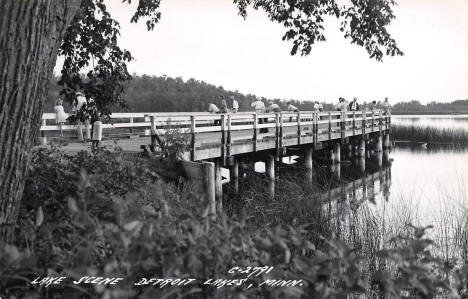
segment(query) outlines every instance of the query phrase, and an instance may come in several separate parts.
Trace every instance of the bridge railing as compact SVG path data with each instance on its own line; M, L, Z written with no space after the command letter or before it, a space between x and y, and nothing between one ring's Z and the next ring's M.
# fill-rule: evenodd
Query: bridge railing
M298 112L264 113L244 112L221 114L212 114L205 112L133 113L113 113L111 117L112 123L103 124L104 132L111 130L114 134L129 130L138 132L144 135L164 134L170 128L177 128L179 132L193 135L193 139L197 140L198 135L208 133L214 136L212 142L216 143L219 137L227 140L258 139L260 135L264 138L273 137L282 139L296 137L300 143L302 137L310 136L315 142L385 130L390 129L390 115L385 115L382 110L370 111L341 112L337 111L323 112L304 111ZM43 137L52 136L60 129L55 122L55 113L45 113L42 117L42 123L40 130ZM78 130L76 125L65 125L61 128L66 132ZM198 143L210 143L210 137L205 141L200 139Z

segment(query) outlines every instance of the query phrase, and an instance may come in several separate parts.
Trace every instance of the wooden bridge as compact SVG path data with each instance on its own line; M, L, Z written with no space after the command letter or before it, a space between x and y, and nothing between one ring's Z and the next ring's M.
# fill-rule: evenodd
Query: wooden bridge
M390 131L390 115L384 115L382 111L358 111L354 112L306 112L258 113L244 112L224 114L212 114L200 112L190 113L115 113L111 115L112 123L103 125L105 137L120 139L123 150L137 152L147 145L157 146L156 140L161 140L168 134L182 134L190 144L190 150L186 152L184 156L186 160L197 161L219 158L223 161L232 156L267 151L273 151L276 156L282 155L287 148L296 147L311 147L316 150L323 148L324 144L331 142L338 143L343 145L349 143L350 138L359 137L366 140L375 133L382 137ZM58 127L54 122L55 118L55 113L47 113L42 116L41 135L43 140L57 135ZM64 125L63 130L67 136L76 137L77 125ZM75 144L70 140L69 150L75 150L86 149L81 144Z
M239 160L248 160L254 162L260 160L265 162L265 173L271 181L275 181L275 161L293 151L297 155L303 155L304 167L312 173L313 153L320 150L329 150L331 162L340 163L342 155L365 157L366 150L378 151L390 146L389 134L391 123L391 116L379 111L333 112L307 112L258 113L246 112L219 114L213 114L200 112L188 113L112 113L112 123L103 125L104 146L115 146L113 139L119 139L118 145L122 150L130 152L153 151L161 142L168 141L170 136L185 139L190 146L183 154L183 167L188 178L199 183L211 206L211 213L215 214L222 204L222 168L229 168L231 179L237 180L239 173ZM41 134L42 142L46 143L47 138L57 136L58 126L52 123L56 114L47 113L42 116ZM63 149L70 152L85 150L90 147L84 143L69 141ZM82 130L82 125L64 125L63 129L66 136L77 139L77 129ZM85 135L89 135L89 126L85 126ZM340 150L344 146L344 154Z

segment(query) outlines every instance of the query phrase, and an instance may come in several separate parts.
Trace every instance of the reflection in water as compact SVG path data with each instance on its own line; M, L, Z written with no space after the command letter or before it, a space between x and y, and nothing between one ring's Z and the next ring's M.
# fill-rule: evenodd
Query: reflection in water
M384 151L367 158L354 158L341 164L333 165L314 161L313 171L303 168L301 163L294 164L295 158L291 158L292 164L278 163L277 178L273 187L262 173L263 163L257 163L256 172L249 168L245 177L240 176L238 187L239 194L235 195L232 184L226 184L224 198L227 203L227 213L238 214L242 210L247 211L251 223L298 225L310 223L318 234L325 236L334 234L358 244L363 243L377 247L390 236L402 233L408 223L420 226L434 225L431 236L444 251L444 256L453 256L457 254L468 258L468 194L467 190L468 176L468 149L460 149L444 146L425 149L407 146L403 147L397 146L391 153Z
M431 127L457 129L468 129L468 115L419 115L415 116L407 115L409 116L399 115L392 115L392 124L397 125L409 126L424 127Z

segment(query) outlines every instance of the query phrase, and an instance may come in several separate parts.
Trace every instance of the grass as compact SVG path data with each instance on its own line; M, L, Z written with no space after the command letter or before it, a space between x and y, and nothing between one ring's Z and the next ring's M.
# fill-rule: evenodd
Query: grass
M468 144L468 131L461 128L453 129L449 128L425 127L413 126L397 125L392 126L392 138L395 140L407 140L416 142L437 143L446 143L464 145Z

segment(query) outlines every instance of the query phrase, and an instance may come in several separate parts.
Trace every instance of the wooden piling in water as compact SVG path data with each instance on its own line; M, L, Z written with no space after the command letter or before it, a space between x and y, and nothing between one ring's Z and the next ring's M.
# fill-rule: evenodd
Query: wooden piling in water
M337 143L334 144L334 162L339 163L341 163L341 144L337 142Z
M364 139L360 139L359 143L358 154L359 157L364 157L365 155L365 141Z
M265 172L269 180L274 180L275 178L275 160L274 156L270 155L269 155L265 163Z
M307 169L312 169L313 167L313 150L312 148L308 148L305 150L304 159L304 167Z
M216 207L217 211L222 211L222 195L223 197L222 190L222 185L221 166L221 161L217 160L215 164L215 179L214 177L215 185Z

